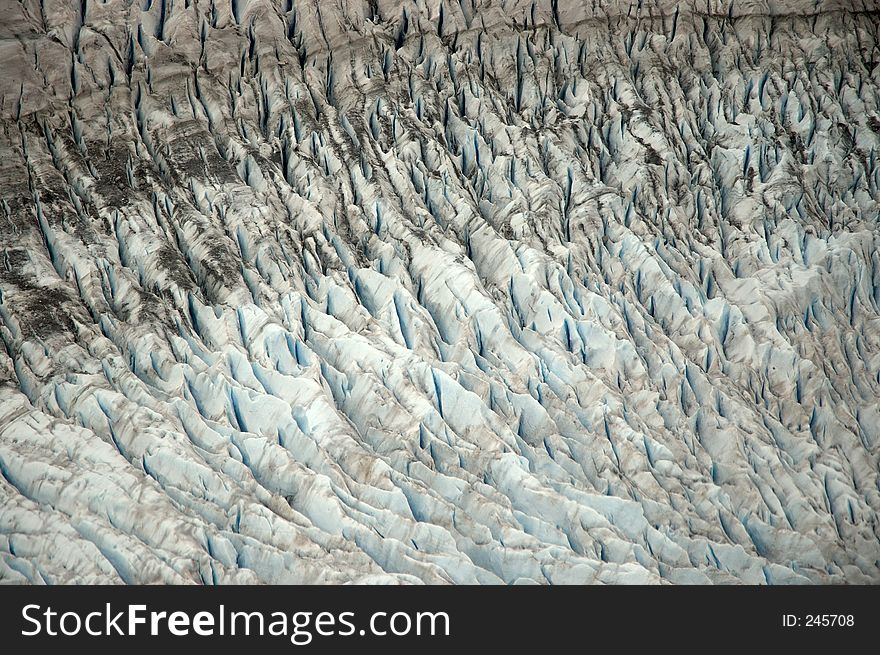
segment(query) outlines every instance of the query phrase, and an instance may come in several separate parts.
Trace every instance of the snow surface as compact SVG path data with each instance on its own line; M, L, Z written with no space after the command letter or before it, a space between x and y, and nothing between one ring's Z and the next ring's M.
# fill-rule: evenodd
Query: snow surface
M880 582L880 166L880 14L873 2L605 0L284 0L0 0L0 498L0 581L9 582L843 583Z

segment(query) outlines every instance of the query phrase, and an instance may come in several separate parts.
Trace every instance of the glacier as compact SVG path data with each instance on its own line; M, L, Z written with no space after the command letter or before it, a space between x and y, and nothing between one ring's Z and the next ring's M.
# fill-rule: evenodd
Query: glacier
M0 582L13 583L839 584L880 582L880 13L871 0L403 0L0 0L0 527Z

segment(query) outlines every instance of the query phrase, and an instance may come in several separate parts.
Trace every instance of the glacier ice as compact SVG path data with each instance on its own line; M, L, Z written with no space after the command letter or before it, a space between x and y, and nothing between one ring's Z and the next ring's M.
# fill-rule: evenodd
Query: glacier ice
M880 14L871 0L634 0L320 0L85 0L81 3L0 0L0 394L0 581L35 583L807 583L880 582Z

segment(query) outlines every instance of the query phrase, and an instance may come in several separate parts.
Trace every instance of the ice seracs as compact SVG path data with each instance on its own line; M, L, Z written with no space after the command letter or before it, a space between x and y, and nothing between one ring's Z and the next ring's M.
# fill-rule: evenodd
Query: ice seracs
M53 4L29 0L0 9L0 308L0 580L11 582L406 583L859 583L880 581L880 167L880 17L872 7L832 2L488 2L122 1Z

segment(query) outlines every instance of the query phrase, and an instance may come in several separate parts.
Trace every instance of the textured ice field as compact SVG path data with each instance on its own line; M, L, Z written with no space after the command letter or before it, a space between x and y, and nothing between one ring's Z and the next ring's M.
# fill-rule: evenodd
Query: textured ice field
M874 2L477 0L0 0L0 582L386 583L880 583L880 15Z

